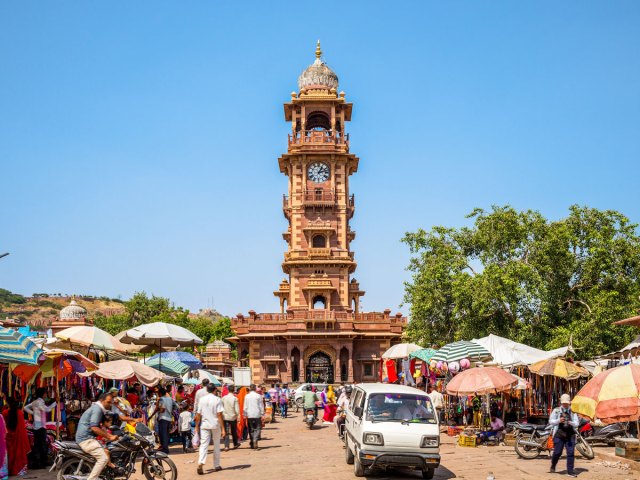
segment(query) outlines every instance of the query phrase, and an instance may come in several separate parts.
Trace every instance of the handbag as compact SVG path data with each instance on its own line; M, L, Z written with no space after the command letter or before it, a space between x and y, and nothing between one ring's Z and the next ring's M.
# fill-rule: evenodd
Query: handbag
M196 448L200 446L200 436L198 432L195 432L193 435L191 442L193 447Z

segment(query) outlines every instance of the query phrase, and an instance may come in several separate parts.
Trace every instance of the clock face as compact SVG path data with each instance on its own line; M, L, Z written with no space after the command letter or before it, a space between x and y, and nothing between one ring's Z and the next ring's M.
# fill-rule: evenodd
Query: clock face
M322 183L328 180L330 176L330 170L328 165L324 163L319 162L315 162L309 166L308 171L308 176L313 182L318 183Z

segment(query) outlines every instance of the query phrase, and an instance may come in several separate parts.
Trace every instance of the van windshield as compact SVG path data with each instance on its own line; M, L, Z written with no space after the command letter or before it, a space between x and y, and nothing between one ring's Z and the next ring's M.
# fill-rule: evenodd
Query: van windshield
M366 414L366 420L374 422L386 422L393 421L398 422L421 423L429 423L433 424L437 423L434 408L429 398L423 395L403 394L371 394L369 398Z

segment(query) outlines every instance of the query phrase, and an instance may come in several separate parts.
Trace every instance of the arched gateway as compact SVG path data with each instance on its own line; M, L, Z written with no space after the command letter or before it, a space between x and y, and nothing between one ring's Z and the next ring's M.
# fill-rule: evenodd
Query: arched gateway
M315 61L298 78L298 87L284 107L285 119L291 123L287 152L278 159L279 171L288 177L288 192L282 200L283 212L288 224L282 235L287 244L282 266L285 277L274 294L280 301L280 313L258 313L250 310L248 317L240 314L231 321L235 336L228 340L237 343L239 353L247 350L254 383L375 381L381 354L392 344L400 341L407 320L400 314L392 315L389 309L382 312L360 312L360 299L365 293L353 277L357 265L351 247L356 235L349 225L355 211L355 199L350 190L350 176L358 171L359 158L350 151L350 141L345 125L351 120L352 106L338 87L338 76L325 64L318 44Z
M309 357L308 363L306 367L306 374L305 378L306 382L315 383L325 383L327 384L334 383L334 367L331 361L331 357L327 354L321 351L318 351Z

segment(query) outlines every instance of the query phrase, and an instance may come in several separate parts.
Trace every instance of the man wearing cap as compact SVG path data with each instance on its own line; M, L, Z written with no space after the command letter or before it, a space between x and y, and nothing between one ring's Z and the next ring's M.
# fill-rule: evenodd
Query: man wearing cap
M114 424L122 426L122 422L133 422L138 423L142 421L142 418L134 418L130 416L132 410L127 400L119 396L119 388L113 387L106 392L112 396L113 401L111 409L111 413L115 415Z
M554 447L551 463L550 473L555 473L556 466L562 454L563 451L566 447L567 469L567 475L574 477L578 476L574 471L574 453L576 441L576 430L579 425L579 420L577 415L571 411L571 397L567 394L563 394L560 400L561 406L554 409L551 414L549 419L549 423L553 428L552 432Z

